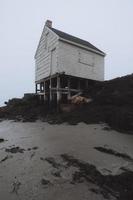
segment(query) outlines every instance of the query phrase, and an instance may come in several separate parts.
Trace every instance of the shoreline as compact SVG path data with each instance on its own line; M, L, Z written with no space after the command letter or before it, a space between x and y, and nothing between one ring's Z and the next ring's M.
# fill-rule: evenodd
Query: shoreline
M18 198L27 200L31 198L41 200L44 198L52 200L61 198L66 200L71 199L75 199L80 200L88 198L93 200L116 199L122 199L120 200L131 199L129 196L133 197L132 188L133 162L128 158L133 158L133 148L132 144L133 140L133 136L122 134L116 131L107 129L107 124L96 124L86 125L84 122L74 126L66 124L54 125L38 121L30 123L15 122L6 120L0 123L0 138L4 138L4 141L0 143L0 169L1 175L0 190L0 194L4 199L8 200L12 199L17 200ZM110 154L106 152L101 152L95 149L95 147L103 147L105 150L110 149L118 154ZM123 188L128 188L125 193ZM124 156L126 153L129 157ZM87 197L83 197L84 194Z

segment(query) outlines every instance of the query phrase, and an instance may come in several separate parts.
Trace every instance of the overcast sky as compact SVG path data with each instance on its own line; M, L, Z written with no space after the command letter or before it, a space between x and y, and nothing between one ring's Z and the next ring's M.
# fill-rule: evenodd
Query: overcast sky
M26 92L34 92L34 55L42 30L46 20L50 18L53 22L53 27L86 40L87 40L102 50L107 54L105 64L105 79L109 79L128 74L133 73L133 0L0 0L0 106L6 100L13 97L21 97Z

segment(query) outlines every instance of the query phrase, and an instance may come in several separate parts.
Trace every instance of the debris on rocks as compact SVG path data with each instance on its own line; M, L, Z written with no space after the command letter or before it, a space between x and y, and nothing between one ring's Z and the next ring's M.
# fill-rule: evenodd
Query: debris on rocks
M59 177L60 179L61 175L61 171L55 171L57 172L52 172L52 175L56 177Z
M36 150L39 148L36 146L35 147L29 148L28 147L27 151Z
M12 158L12 156L5 156L1 161L0 159L0 163L2 163L9 159L10 158Z
M48 157L44 159L46 160L44 161L46 161L53 166L53 167L59 169L57 168L61 167L60 163L57 163L53 157Z
M70 99L72 104L76 104L77 105L90 103L90 102L93 100L82 96L72 96L71 99Z
M115 156L123 158L130 161L133 161L133 157L132 159L129 155L122 153L118 153L120 152L115 151L112 149L107 148L103 147L95 147L93 148L103 153L106 153L111 155L115 155Z
M62 154L61 156L66 163L67 161L67 166L71 167L72 166L77 167L79 171L77 171L73 174L73 178L72 183L80 183L83 178L88 182L91 182L100 188L101 193L104 197L109 198L109 194L110 195L116 198L114 199L121 200L132 200L133 198L133 183L132 185L133 179L133 172L128 170L129 171L124 171L124 172L118 175L104 175L99 172L94 165L87 163L75 158L72 156L66 154Z
M25 149L23 149L19 147L13 147L11 148L6 148L5 150L6 152L15 153L24 153Z
M51 182L45 178L42 178L41 183L41 184L46 186L47 185L51 184Z
M37 150L39 148L36 146L31 149L33 150Z
M0 143L4 142L5 140L2 138L0 138Z
M30 157L31 160L35 155L35 152L33 152Z
M66 154L61 154L60 157L61 159L59 163L58 161L58 168L56 172L55 170L55 166L52 165L54 169L51 169L51 173L55 178L53 184L56 184L56 180L58 183L60 179L64 179L64 173L68 170L70 174L69 173L69 177L67 180L68 183L73 184L81 184L86 182L90 184L91 183L93 184L95 188L88 188L90 191L95 193L100 194L106 199L127 200L132 200L133 198L133 183L132 185L133 179L133 172L128 169L129 170L122 170L125 171L120 174L115 175L109 174L106 175L101 173L95 166L87 162L78 159L70 155ZM42 182L43 185L47 185L51 184L48 178L43 178L41 182ZM53 163L54 158L50 157L50 164L51 162ZM66 167L62 168L63 164Z

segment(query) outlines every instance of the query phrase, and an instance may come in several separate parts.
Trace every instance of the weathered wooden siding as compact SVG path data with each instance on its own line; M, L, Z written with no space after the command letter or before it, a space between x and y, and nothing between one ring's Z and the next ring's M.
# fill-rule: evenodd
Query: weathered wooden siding
M99 55L95 53L89 51L67 43L65 42L59 41L59 51L58 67L58 71L61 72L65 72L65 74L80 77L90 79L103 81L104 79L104 56Z
M54 33L48 28L45 26L39 43L37 51L35 57L35 81L38 81L49 76L50 76L50 74L54 73L51 68L52 68L51 63L51 53L53 49L55 49L56 55L54 61L55 61L54 66L55 69L57 66L58 60L57 62L58 46L58 36Z

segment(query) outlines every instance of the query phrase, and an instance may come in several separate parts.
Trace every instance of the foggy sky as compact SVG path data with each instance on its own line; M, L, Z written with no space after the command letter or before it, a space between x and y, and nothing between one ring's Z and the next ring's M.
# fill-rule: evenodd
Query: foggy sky
M51 19L53 22L53 27L86 40L87 40L107 54L105 61L105 79L109 79L128 74L133 73L133 0L0 0L0 106L6 100L13 97L21 97L26 92L34 92L34 56L44 24L47 19Z

